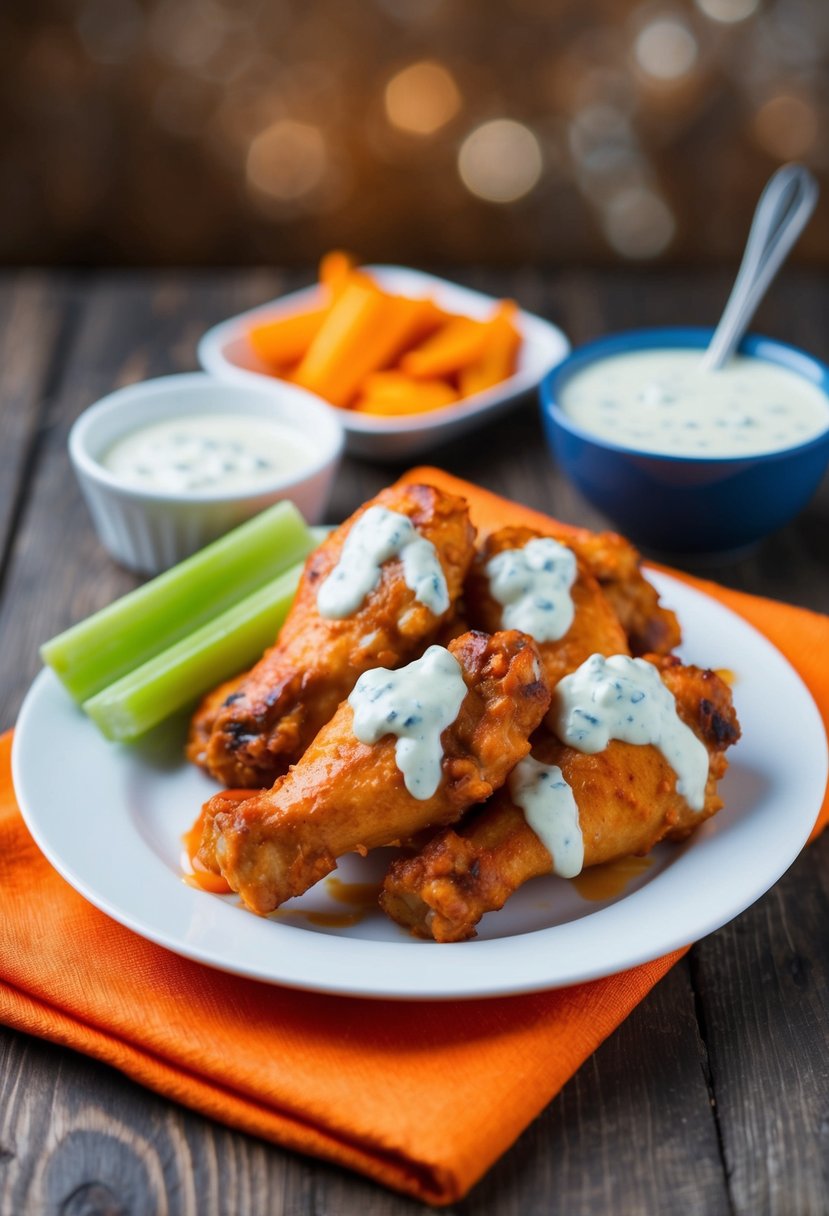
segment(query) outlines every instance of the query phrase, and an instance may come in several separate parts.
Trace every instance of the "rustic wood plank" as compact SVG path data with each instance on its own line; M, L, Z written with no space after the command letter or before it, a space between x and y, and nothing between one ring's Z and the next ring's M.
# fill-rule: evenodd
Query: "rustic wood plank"
M26 271L2 274L0 281L0 449L2 456L2 475L0 479L0 563L4 564L23 488L33 456L45 410L45 399L59 371L64 345L69 340L74 313L71 280L68 276L52 276L43 272Z
M698 994L734 1211L741 1216L789 1216L820 1216L826 1212L829 1193L829 941L826 930L829 919L829 837L825 837L806 852L769 894L735 921L697 945L693 952L693 975Z
M71 1052L6 1031L0 1038L0 1060L3 1078L0 1107L0 1210L6 1216L142 1216L147 1212L157 1216L259 1216L266 1211L291 1216L302 1216L312 1210L314 1163L206 1120L139 1087L109 1068Z
M694 1000L687 964L683 959L582 1068L560 1094L457 1210L467 1216L483 1216L490 1211L509 1216L543 1216L553 1210L569 1213L611 1213L615 1216L630 1216L667 1210L666 1195L671 1197L670 1209L696 1216L726 1216L729 1206L705 1077L704 1047L697 1034Z

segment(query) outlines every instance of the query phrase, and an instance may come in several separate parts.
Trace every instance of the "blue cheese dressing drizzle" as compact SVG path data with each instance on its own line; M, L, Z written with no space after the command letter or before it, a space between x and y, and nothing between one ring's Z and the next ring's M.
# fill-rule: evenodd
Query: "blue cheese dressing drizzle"
M512 800L523 812L527 823L551 855L554 873L564 878L573 878L581 872L584 862L584 847L578 809L572 790L565 780L560 768L555 765L546 765L529 756L518 763L509 778L509 789Z
M577 575L577 563L573 551L551 538L533 538L523 548L503 550L488 561L485 568L491 594L502 606L502 623L505 628L522 630L540 642L557 641L567 633L574 619L575 609L570 591Z
M357 611L380 580L382 564L394 557L400 557L405 584L414 592L415 598L438 617L449 609L449 595L445 577L434 545L419 534L408 517L379 505L373 505L356 521L345 540L338 563L320 586L317 596L317 607L322 616L331 619L342 619Z
M371 669L360 676L347 701L353 710L353 731L358 740L366 745L375 743L388 734L396 736L395 757L407 790L416 799L425 800L433 796L441 780L443 752L441 733L456 720L467 691L460 664L445 647L434 645L428 648L422 657L397 670L381 668Z
M560 680L553 693L554 728L562 742L584 753L594 754L605 749L611 739L638 745L652 745L658 749L676 774L678 792L693 810L699 811L703 808L709 764L706 747L678 716L673 695L663 682L656 667L646 660L620 655L608 657L594 653L576 671Z

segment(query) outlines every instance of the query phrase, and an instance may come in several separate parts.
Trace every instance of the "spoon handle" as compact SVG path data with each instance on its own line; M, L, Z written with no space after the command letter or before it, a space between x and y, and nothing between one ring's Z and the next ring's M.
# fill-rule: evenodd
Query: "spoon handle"
M719 369L733 354L766 290L812 214L818 198L819 188L815 179L805 166L794 163L783 166L774 173L765 186L757 205L742 261L732 291L717 327L702 360L702 368L707 371Z

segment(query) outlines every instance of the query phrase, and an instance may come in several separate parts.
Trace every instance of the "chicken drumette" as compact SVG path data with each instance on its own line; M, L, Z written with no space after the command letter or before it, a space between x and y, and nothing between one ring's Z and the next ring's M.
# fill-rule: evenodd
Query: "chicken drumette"
M675 700L678 715L704 745L708 755L708 773L702 808L694 810L678 791L676 774L658 749L613 740L598 754L586 754L564 744L545 728L534 741L533 758L544 765L557 765L574 796L583 843L583 867L633 854L644 854L661 840L682 840L723 806L716 785L728 766L724 751L739 738L739 727L728 686L713 672L681 664L675 657L650 657ZM484 806L472 812L457 829L438 832L419 854L394 861L386 878L380 902L388 915L416 935L444 942L464 940L474 936L477 923L485 912L501 908L512 893L529 879L553 872L555 860L505 786Z
M423 484L386 489L334 531L308 559L294 603L275 644L247 675L209 694L194 715L187 749L188 757L227 786L266 787L298 759L322 726L329 721L362 672L378 666L395 668L421 652L451 617L473 554L474 534L465 500ZM319 589L337 567L347 539L357 522L374 506L407 517L419 537L433 545L446 582L445 609L435 612L418 598L405 579L402 559L394 556L382 563L377 581L354 610L342 617L324 616L318 605Z
M505 631L492 636L470 631L450 643L448 649L432 647L457 666L460 681L460 710L439 736L437 786L414 796L400 766L399 740L390 732L371 743L360 742L355 733L355 711L347 700L312 742L299 762L270 789L239 803L220 793L206 804L200 861L209 870L219 871L253 911L266 914L331 872L339 855L399 842L426 828L455 822L468 807L489 797L530 749L529 738L546 712L550 697L534 642L519 631ZM412 701L391 712L394 718L420 712L420 699L435 694L426 681L413 685Z

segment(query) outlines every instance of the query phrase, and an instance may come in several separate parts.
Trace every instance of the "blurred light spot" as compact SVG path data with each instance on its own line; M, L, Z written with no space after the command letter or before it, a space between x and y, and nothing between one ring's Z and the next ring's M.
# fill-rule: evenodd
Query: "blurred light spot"
M194 65L196 74L209 81L228 85L243 76L255 57L255 52L251 44L236 37L224 38L218 48L200 65Z
M453 76L441 64L430 61L422 61L405 68L392 77L385 88L385 107L389 121L399 129L417 135L431 135L449 122L459 110L461 102L460 94Z
M584 195L595 205L602 206L626 188L644 184L648 170L627 114L610 105L593 104L580 109L569 125L568 140L577 182Z
M594 104L608 104L616 110L628 114L632 112L636 103L635 92L630 73L618 69L599 66L585 69L577 81L574 100L576 108L588 107Z
M732 24L745 20L756 12L759 6L759 0L696 0L698 8L709 18L725 24Z
M653 190L643 185L622 190L610 200L604 214L604 231L609 242L619 253L628 258L652 258L663 252L671 242L675 232L675 219L665 200Z
M143 14L134 0L87 0L76 17L76 31L89 57L101 63L123 63L132 54L143 34Z
M281 119L269 126L254 138L248 150L246 166L247 179L250 185L274 199L287 201L297 199L311 192L321 181L326 171L327 153L323 135L317 126L290 119Z
M224 11L209 0L163 0L154 11L150 20L150 34L153 44L160 55L186 68L193 68L206 63L221 47L225 33L226 20Z
M572 155L578 162L589 162L597 152L603 158L610 149L630 147L633 142L631 125L627 116L613 106L602 104L593 104L582 109L576 114L569 127L569 142Z
M803 156L814 148L819 136L819 123L815 108L802 98L793 95L781 94L770 99L759 109L754 119L754 131L757 141L765 150L783 159Z
M251 143L257 134L281 119L287 117L288 109L285 101L279 92L262 88L250 94L246 89L230 88L225 91L224 100L213 113L205 130L205 135L210 151L230 168L238 169L240 161L244 162Z
M698 45L694 34L682 20L674 17L660 17L651 21L642 28L635 40L634 53L639 66L651 78L661 81L672 81L688 75L697 60Z
M542 168L542 156L538 141L530 128L513 120L497 119L483 124L472 131L462 143L458 158L459 173L464 184L471 193L487 201L505 203L515 201L530 192L540 179Z

